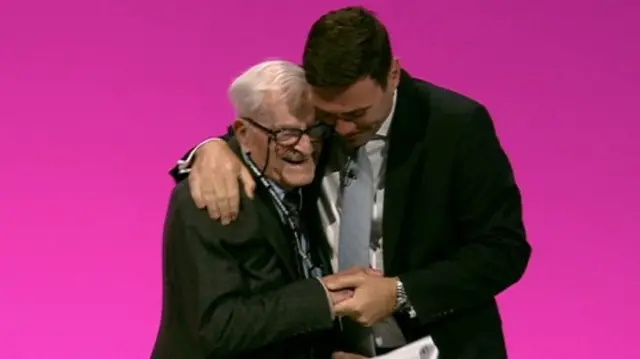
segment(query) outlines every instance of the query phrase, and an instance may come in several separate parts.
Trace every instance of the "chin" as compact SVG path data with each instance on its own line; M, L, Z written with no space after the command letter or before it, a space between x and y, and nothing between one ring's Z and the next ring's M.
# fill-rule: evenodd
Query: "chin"
M305 186L309 184L313 181L315 172L315 165L308 165L304 166L301 166L301 168L292 168L284 173L283 180L288 186L293 187L301 187Z
M361 136L356 136L349 138L345 138L344 141L349 148L355 148L359 147L363 145L367 142L365 139L367 137L364 137L360 135Z

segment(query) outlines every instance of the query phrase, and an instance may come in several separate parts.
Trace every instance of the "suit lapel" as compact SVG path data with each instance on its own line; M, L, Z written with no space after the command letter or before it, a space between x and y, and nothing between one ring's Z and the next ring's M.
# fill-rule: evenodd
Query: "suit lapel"
M403 71L400 83L398 87L398 97L395 111L389 131L389 146L385 179L385 184L383 224L383 253L385 268L390 268L395 257L396 248L401 231L403 218L407 217L406 208L407 202L412 192L412 175L415 168L421 165L419 159L423 158L421 149L428 118L428 109L423 99L420 98L412 78L407 73Z
M262 184L259 179L254 177L256 184L256 190L253 202L257 212L260 217L260 223L264 229L264 234L276 253L283 263L288 274L293 278L298 278L301 273L298 267L298 258L293 249L294 241L293 235L288 227L284 225L278 213L270 193ZM236 155L241 156L241 149L239 144L235 137L231 137L228 141L228 145Z
M261 185L259 181L256 181L256 199L254 197L255 207L260 217L260 223L264 229L263 233L275 251L278 256L282 261L289 275L293 278L298 278L300 274L296 255L293 248L294 244L294 239L290 229L283 224L268 191Z
M320 219L320 215L317 206L317 196L312 200L306 200L313 197L305 195L305 201L310 204L304 206L302 214L307 230L305 234L309 242L310 248L312 248L312 258L315 265L320 265L325 275L332 274L333 270L331 263L331 254L332 250L328 242Z
M329 142L328 140L318 161L315 174L314 181L303 189L303 200L302 217L307 228L306 235L309 241L310 247L314 249L312 253L314 256L314 263L322 265L323 273L327 275L332 273L331 256L332 250L329 244L323 227L320 218L321 218L318 207L318 201L320 194L322 181L324 177L326 167L329 161Z

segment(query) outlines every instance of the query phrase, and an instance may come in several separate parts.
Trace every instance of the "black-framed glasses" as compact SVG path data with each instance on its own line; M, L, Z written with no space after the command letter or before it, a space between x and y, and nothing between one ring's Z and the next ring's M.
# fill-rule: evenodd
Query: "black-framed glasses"
M318 124L305 129L295 128L287 128L271 129L266 127L247 117L243 117L242 119L250 123L254 126L266 133L277 143L281 145L291 147L297 145L304 134L308 135L312 141L322 141L328 138L333 133L333 128L324 124Z

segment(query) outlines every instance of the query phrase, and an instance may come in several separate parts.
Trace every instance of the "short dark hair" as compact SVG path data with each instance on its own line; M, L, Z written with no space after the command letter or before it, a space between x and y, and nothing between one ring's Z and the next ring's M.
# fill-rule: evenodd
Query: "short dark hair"
M327 88L346 88L367 77L371 78L382 87L386 88L389 73L392 61L392 52L389 37L387 30L373 12L361 7L347 7L326 13L313 24L307 38L303 56L303 65L308 83L314 87Z

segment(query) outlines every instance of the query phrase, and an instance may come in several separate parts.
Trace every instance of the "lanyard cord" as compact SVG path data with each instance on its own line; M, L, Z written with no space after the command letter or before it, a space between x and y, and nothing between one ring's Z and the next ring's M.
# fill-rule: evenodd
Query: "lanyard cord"
M291 212L282 201L270 182L264 176L262 172L258 170L257 166L250 157L248 153L245 156L246 162L251 170L258 178L267 190L273 199L284 220L294 235L296 248L298 253L306 267L311 271L316 267L309 257L309 255L302 250L302 232L299 227L292 218ZM310 274L307 270L303 270L305 277L309 278ZM265 163L265 170L268 163Z

